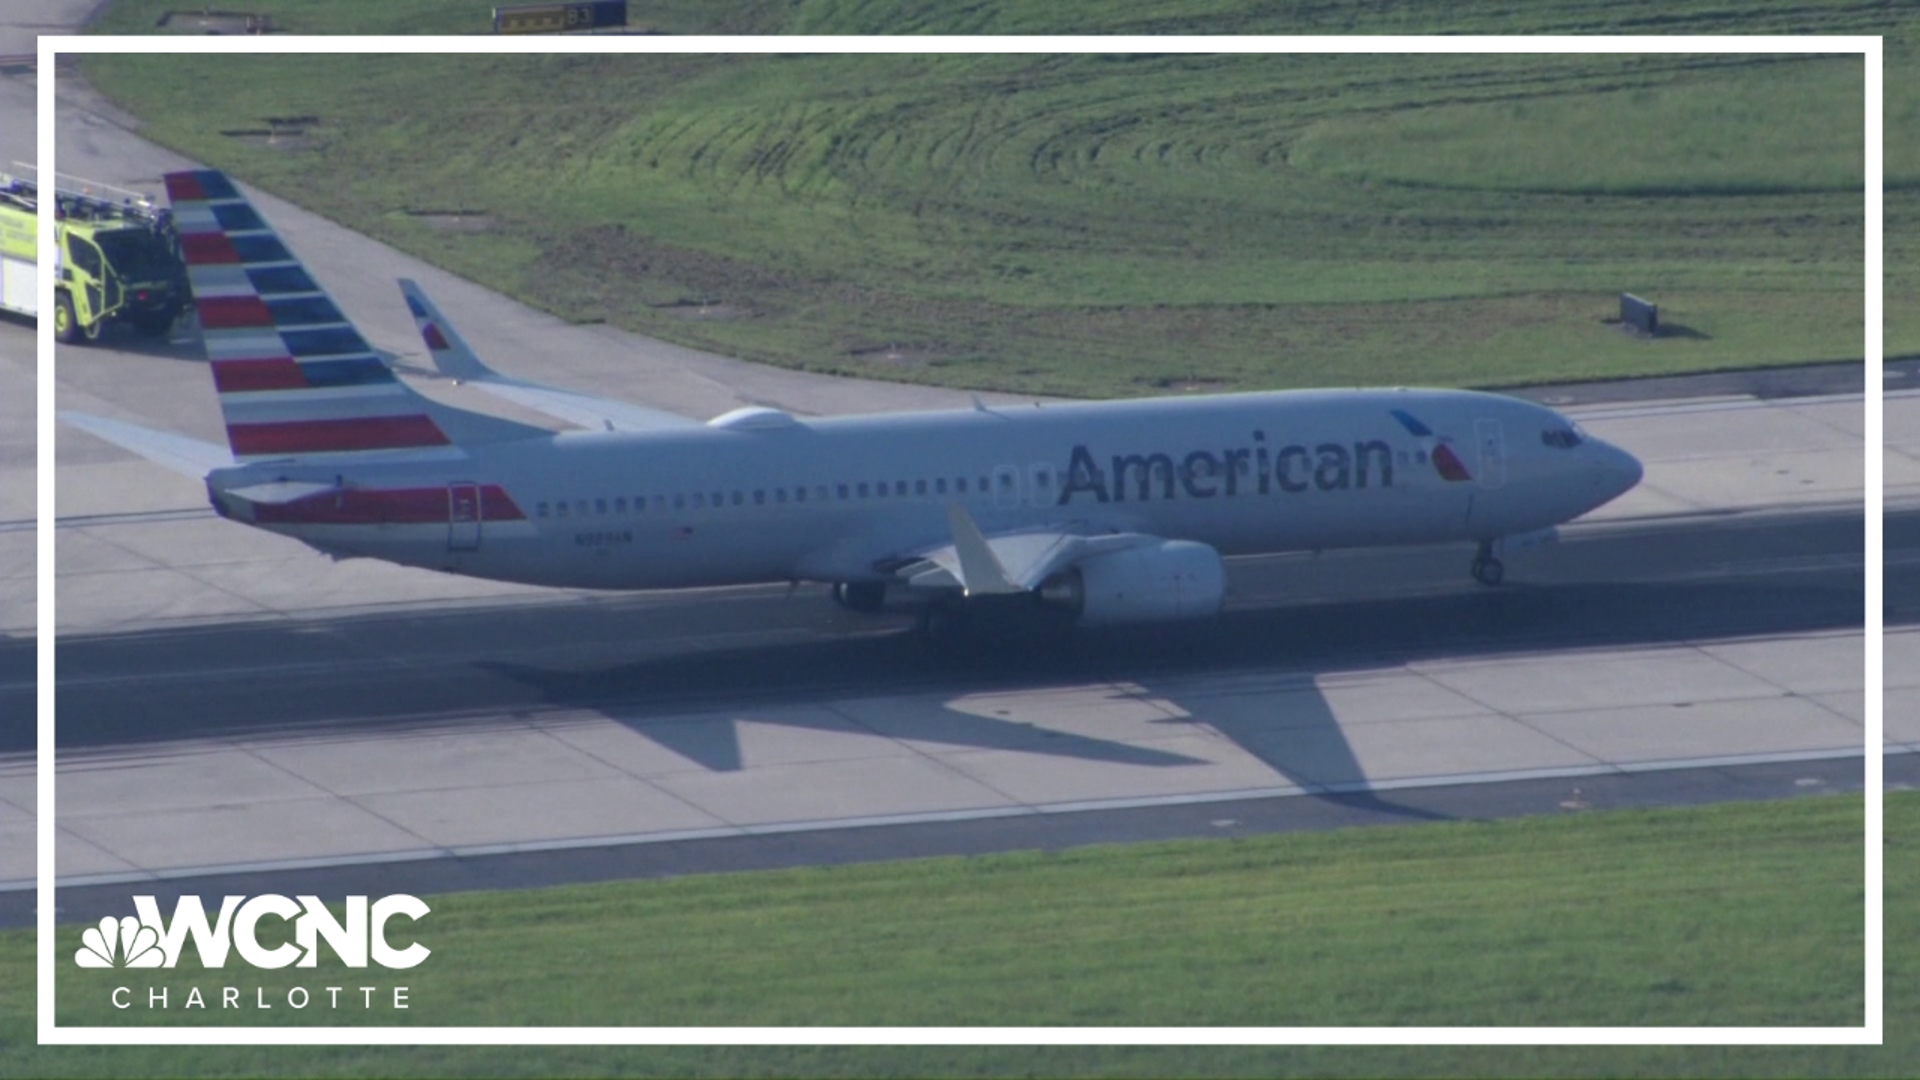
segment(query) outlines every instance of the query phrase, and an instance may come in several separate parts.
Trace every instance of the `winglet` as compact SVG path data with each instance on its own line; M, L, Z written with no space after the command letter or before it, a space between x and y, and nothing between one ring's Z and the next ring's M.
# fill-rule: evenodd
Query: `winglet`
M398 283L417 328L427 346L434 366L442 375L460 379L477 379L493 377L496 373L482 362L418 285L410 279L399 279Z
M590 430L646 431L697 426L697 421L676 414L546 386L503 375L483 363L415 281L401 278L398 283L437 371L444 376L463 381L493 395Z
M980 530L962 506L951 503L946 509L960 566L963 590L968 595L1021 593L1027 590L1011 581Z

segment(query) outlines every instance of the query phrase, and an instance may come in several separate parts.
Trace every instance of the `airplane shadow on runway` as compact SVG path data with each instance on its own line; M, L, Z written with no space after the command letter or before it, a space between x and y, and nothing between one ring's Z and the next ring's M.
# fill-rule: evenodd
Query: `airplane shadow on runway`
M1036 723L1013 718L1034 700L1070 695L1074 707L1101 709L1117 726L1143 723L1152 728L1188 727L1218 732L1280 775L1254 784L1291 784L1354 808L1417 818L1441 817L1383 799L1366 789L1368 780L1329 704L1306 672L1263 686L1263 693L1200 704L1126 676L1127 662L1115 669L1106 650L1119 642L1115 634L1093 641L1056 641L954 656L933 655L906 633L856 643L830 642L725 650L583 670L549 670L518 664L483 661L478 667L533 688L548 705L569 712L589 712L613 720L710 771L738 771L750 765L740 743L741 723L775 724L837 734L855 732L944 747L1015 751L1094 762L1153 767L1204 766L1208 759L1059 729L1043 714ZM887 703L882 719L861 720L835 707L846 697L908 697L910 704ZM724 685L734 703L702 715L703 688ZM1185 679L1214 665L1176 665L1169 670ZM1158 628L1150 637L1182 633L1186 628ZM1239 629L1259 634L1257 624Z
M575 671L493 662L478 666L532 689L552 708L597 712L712 770L744 768L736 723L722 715L686 720L705 700L744 719L845 729L846 720L824 707L847 697L916 694L939 698L1056 690L1062 687L1132 687L1122 695L1152 702L1165 712L1155 725L1188 724L1217 731L1291 783L1331 801L1394 816L1434 817L1369 792L1366 771L1315 679L1317 675L1396 666L1413 660L1529 653L1579 647L1639 644L1858 625L1863 607L1860 588L1774 584L1570 585L1232 612L1206 623L1084 633L1054 644L953 657L931 653L909 634L705 651ZM895 722L884 734L945 745L1014 749L1103 761L1171 767L1204 763L1182 755L1060 732L1039 740L1030 726L965 715L948 702L914 722ZM1261 672L1255 692L1183 701L1177 686L1209 673Z
M564 709L593 711L614 720L687 759L715 771L735 771L746 767L735 719L782 724L831 733L874 731L829 709L788 709L763 711L750 707L732 709L726 714L660 721L628 708L629 698L654 680L650 664L632 665L582 671L551 671L518 664L483 661L475 666L537 689L547 703ZM984 717L948 709L935 721L890 733L917 741L972 748L1017 750L1110 763L1159 766L1200 764L1202 759L1124 743L1061 732L1037 730L1033 725Z
M718 618L697 600L665 605L658 596L491 609L418 612L282 624L243 624L60 639L60 671L107 676L61 685L58 730L62 753L106 760L160 741L354 737L370 730L427 732L580 723L581 712L613 719L699 766L723 772L748 766L735 717L835 733L868 731L938 746L1018 751L1125 766L1179 769L1201 764L1181 753L1101 737L1097 719L1071 732L951 707L956 699L1076 687L1159 703L1159 722L1206 724L1293 784L1393 814L1419 814L1364 792L1365 771L1315 682L1316 676L1397 666L1424 659L1480 657L1859 627L1864 586L1858 566L1819 572L1653 583L1518 584L1495 591L1474 588L1424 596L1289 605L1234 611L1204 623L1082 633L1059 645L953 660L930 652L909 632L812 616L819 595L747 598L765 618L832 634L784 643L711 647L680 645L660 656L663 622ZM655 655L587 667L534 663L542 645L629 640ZM1181 702L1180 686L1201 677L1258 674L1255 694L1237 702L1213 690L1204 701ZM897 696L926 696L941 707L856 718L838 710L845 702ZM1915 593L1920 571L1902 565L1887 571L1888 600ZM421 641L469 642L453 654L484 659L433 661ZM31 750L32 733L0 730L0 752ZM329 666L344 657L350 675Z

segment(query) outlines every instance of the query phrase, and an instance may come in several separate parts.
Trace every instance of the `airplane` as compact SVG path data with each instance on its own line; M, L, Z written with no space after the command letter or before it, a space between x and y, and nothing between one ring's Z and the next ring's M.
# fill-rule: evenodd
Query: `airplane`
M325 553L539 586L631 590L803 581L829 583L834 600L853 611L876 612L894 598L917 602L930 637L968 626L978 613L1016 611L1083 627L1200 618L1220 611L1228 589L1223 557L1381 545L1477 543L1469 573L1488 587L1502 583L1504 548L1536 540L1635 486L1641 463L1550 409L1505 395L1446 389L1329 389L1004 406L817 419L753 405L704 421L512 378L484 365L420 288L404 280L400 289L439 373L579 427L558 432L444 404L402 383L229 179L203 169L165 176L228 438L226 448L83 413L63 420L201 481L220 516L300 540Z

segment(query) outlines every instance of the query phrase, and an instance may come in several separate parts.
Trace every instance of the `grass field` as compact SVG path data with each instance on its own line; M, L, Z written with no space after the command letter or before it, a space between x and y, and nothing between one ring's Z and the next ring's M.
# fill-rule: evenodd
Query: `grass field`
M715 351L817 370L1075 395L1361 383L1502 384L1859 357L1862 352L1861 64L1844 58L1591 56L1323 57L93 58L87 76L144 119L150 136L468 276L575 320L600 320ZM1086 29L1088 21L987 4L944 22L933 7L746 3L648 8L661 29L779 31ZM344 32L467 29L451 3L304 4L258 4L292 29ZM1314 29L1175 3L1128 3L1091 21L1116 28ZM1889 353L1920 350L1920 295L1903 242L1890 242ZM1526 24L1489 23L1500 31L1625 27L1654 5L1530 5ZM1632 341L1604 323L1624 288L1654 297L1676 334ZM1781 7L1772 24L1801 32L1860 30L1873 24L1862 4ZM1346 17L1345 28L1419 31L1440 25L1411 5ZM1659 7L1677 30L1767 29L1767 10L1690 18ZM294 140L229 137L274 117L318 117ZM1920 156L1892 142L1887 165L1898 192L1920 184ZM102 28L149 28L158 3L118 3ZM1905 83L1890 76L1889 125L1916 114ZM1890 237L1911 208L1889 199ZM1445 28L1474 29L1472 6Z
M1860 799L1831 797L1686 809L1385 828L619 883L510 893L441 895L419 935L435 955L408 976L411 1024L1345 1024L1850 1025L1862 1018ZM567 1060L578 1070L695 1074L829 1071L859 1075L995 1072L1018 1060L1048 1073L1471 1072L1571 1075L1655 1071L1684 1060L1695 1075L1908 1075L1920 1045L1911 1029L1890 1022L1887 1049L1672 1052L1661 1051L1173 1050L1092 1055L924 1050L525 1051L443 1055L441 1051L29 1050L31 935L1 934L0 1075L335 1074L539 1073ZM1920 918L1920 863L1909 850L1920 827L1920 796L1900 794L1887 799L1887 997L1890 1016L1920 1013L1914 938L1896 929ZM154 1014L110 1008L110 987L148 974L86 972L63 962L59 976L63 1024L151 1023ZM316 970L250 974L238 980L284 1002L284 985L397 981L330 970L331 956ZM274 1013L240 1012L235 1023L294 1020L284 1006ZM173 1009L163 1016L176 1024L220 1019ZM171 981L174 1003L196 982L185 970ZM79 928L62 930L60 956L76 951ZM329 1022L330 1015L309 1009L298 1021Z

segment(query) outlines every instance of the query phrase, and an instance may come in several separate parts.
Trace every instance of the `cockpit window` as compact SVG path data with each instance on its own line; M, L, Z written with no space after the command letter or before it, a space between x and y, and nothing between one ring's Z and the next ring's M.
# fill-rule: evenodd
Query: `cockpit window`
M1572 448L1579 445L1583 439L1577 429L1572 427L1553 427L1545 430L1541 433L1541 441L1547 446L1564 449Z

